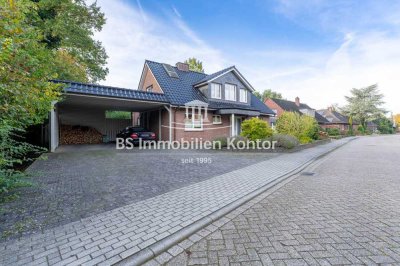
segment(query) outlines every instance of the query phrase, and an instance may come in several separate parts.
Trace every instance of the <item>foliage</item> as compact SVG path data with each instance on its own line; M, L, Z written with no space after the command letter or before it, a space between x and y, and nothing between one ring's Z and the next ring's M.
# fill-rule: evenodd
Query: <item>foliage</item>
M106 19L95 1L89 5L83 0L58 0L54 1L46 0L34 0L31 8L27 14L28 19L27 24L34 27L39 34L40 42L44 44L46 48L52 51L54 55L54 65L58 74L58 79L86 82L96 82L105 78L108 72L106 66L107 55L101 43L93 39L94 31L100 31L105 23ZM22 0L18 2L29 2L26 0Z
M105 117L109 119L131 119L132 117L132 116L131 112L125 111L106 111L105 113Z
M302 115L300 118L302 133L299 139L301 143L307 143L312 141L318 139L319 133L318 135L319 130L319 126L318 123L315 118L312 117L307 115Z
M225 137L217 137L213 139L214 140L212 141L216 143L215 145L216 148L219 148L219 145L220 145L221 149L223 147L227 147L227 138ZM221 143L219 144L217 144L217 143Z
M381 106L384 104L383 99L384 95L380 93L376 84L367 87L358 89L354 88L351 91L351 96L346 96L347 104L342 110L345 115L351 117L355 120L360 122L361 126L365 129L367 128L367 122L375 120L383 116L386 112Z
M189 69L193 71L204 73L204 71L203 67L202 62L193 57L186 60L185 63L189 65Z
M317 121L312 117L305 115L300 115L299 113L291 112L283 112L277 120L276 125L276 129L278 133L289 135L293 136L300 140L301 143L309 143L314 139L318 139L318 133L319 129Z
M3 123L0 127L0 195L18 187L23 186L28 184L23 178L27 176L22 172L13 170L16 166L23 164L26 161L31 160L26 156L29 154L36 153L40 153L44 151L44 149L32 145L21 141L23 132L25 131L6 125Z
M281 99L283 98L281 93L276 92L271 90L272 89L266 89L261 93L257 91L254 92L254 95L262 101L264 102L267 99Z
M271 141L277 141L276 146L277 147L282 147L287 149L291 149L299 145L299 143L298 139L293 136L289 135L281 134L273 134L271 138Z
M400 127L400 114L397 114L393 116L393 118L394 122L397 127Z
M250 140L254 140L263 139L269 137L273 134L273 130L271 128L268 124L268 123L258 118L254 117L253 118L242 121L242 131L241 135L249 139Z
M326 128L326 132L327 132L329 136L339 136L340 134L340 130L337 128Z
M378 125L378 131L382 134L392 134L395 132L393 126L393 122L389 119L385 117L383 117L379 119L374 122Z

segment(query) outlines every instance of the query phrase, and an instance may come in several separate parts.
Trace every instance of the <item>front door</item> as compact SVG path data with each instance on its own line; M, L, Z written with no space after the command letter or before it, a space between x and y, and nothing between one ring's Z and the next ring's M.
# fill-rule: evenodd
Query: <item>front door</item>
M242 119L241 117L237 117L236 119L235 117L235 135L238 136L241 134L241 127Z

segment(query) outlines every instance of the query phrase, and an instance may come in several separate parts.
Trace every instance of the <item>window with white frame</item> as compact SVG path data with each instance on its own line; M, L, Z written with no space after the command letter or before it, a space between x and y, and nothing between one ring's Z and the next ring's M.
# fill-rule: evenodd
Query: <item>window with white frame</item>
M185 131L191 131L202 130L203 128L203 120L202 115L196 114L194 114L194 118L192 113L189 113L186 119L185 120Z
M240 102L245 102L246 104L247 100L247 90L242 88L241 90L240 88Z
M225 100L236 101L236 86L231 84L225 84Z
M213 124L222 124L222 120L220 115L213 115Z
M211 83L211 98L220 99L221 99L221 84L213 83Z

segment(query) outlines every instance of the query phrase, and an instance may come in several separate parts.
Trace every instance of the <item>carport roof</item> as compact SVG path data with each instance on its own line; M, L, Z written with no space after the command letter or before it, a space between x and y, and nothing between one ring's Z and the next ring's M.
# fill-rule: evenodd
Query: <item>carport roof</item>
M63 92L69 93L89 95L108 97L130 99L135 100L148 101L168 103L169 102L167 98L164 94L152 92L148 92L136 90L113 87L101 85L66 81L57 80L53 80L53 82L58 83L62 83L66 85Z

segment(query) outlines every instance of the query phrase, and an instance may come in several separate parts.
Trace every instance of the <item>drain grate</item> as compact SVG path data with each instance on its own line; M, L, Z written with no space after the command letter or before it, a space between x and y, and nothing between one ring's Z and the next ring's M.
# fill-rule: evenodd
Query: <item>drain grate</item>
M310 172L302 172L301 175L308 176L312 176L316 173Z

